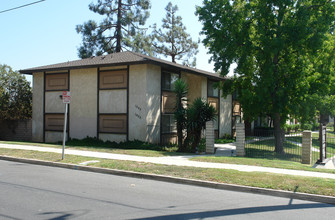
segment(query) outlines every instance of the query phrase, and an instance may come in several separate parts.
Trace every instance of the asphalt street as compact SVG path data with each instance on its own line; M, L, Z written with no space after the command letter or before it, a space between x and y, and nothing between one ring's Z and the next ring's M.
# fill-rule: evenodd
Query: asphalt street
M269 196L212 189L200 187L118 176L74 170L4 161L0 161L0 219L126 219L305 219L333 219L335 211L335 206L333 205Z

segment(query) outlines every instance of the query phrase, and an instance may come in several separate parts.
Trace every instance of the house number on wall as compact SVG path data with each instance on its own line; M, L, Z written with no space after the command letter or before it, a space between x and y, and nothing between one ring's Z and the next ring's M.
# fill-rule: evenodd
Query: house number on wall
M140 114L141 114L141 107L140 107L137 105L135 105L136 110L137 108L137 113L135 113L135 116L140 119L142 118Z

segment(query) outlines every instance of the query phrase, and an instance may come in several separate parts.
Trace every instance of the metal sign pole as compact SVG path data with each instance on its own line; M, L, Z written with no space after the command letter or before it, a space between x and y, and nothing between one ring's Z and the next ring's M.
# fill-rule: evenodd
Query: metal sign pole
M62 160L64 159L65 143L66 139L66 135L67 121L68 104L69 103L66 103L65 106L64 121L63 137L63 141L62 152Z

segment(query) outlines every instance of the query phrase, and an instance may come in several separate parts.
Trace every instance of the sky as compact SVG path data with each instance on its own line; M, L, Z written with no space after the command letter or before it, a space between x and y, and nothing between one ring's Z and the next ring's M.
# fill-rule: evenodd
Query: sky
M4 13L0 13L0 25L1 29L0 40L0 64L6 64L17 70L75 60L79 59L77 49L82 42L81 35L76 33L75 29L76 25L81 24L91 19L98 22L102 20L102 17L90 11L87 6L92 2L97 0L47 0L42 2L15 10L9 11ZM179 9L177 14L181 16L188 32L194 41L205 38L199 34L203 26L194 13L196 5L201 6L203 0L151 0L150 18L146 22L147 27L155 23L160 27L161 21L165 14L165 8L169 1L178 6ZM210 55L207 54L207 50L202 43L199 46L199 52L197 55L197 64L196 68L208 71L213 72L213 64L209 64ZM38 0L12 0L8 1L1 1L0 6L1 11L37 1ZM27 80L31 80L30 76Z

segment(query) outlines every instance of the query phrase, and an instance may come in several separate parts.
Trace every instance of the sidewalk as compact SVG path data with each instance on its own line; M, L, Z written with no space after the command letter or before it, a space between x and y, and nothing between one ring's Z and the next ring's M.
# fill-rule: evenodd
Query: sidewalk
M99 152L65 149L65 155L74 155L90 157L99 158L118 160L123 160L141 162L160 164L167 165L184 166L204 168L231 169L246 172L265 172L270 173L292 175L299 176L314 177L335 179L335 174L323 173L307 171L294 170L275 168L264 167L243 165L216 163L202 162L188 160L191 158L196 157L200 157L203 155L187 156L179 156L157 157L148 157L117 154ZM40 147L27 145L22 145L0 144L0 148L16 149L25 150L30 150L43 152L62 153L62 149L44 147ZM234 153L234 146L230 144L226 145L217 145L218 148L216 153L217 156L232 153Z

